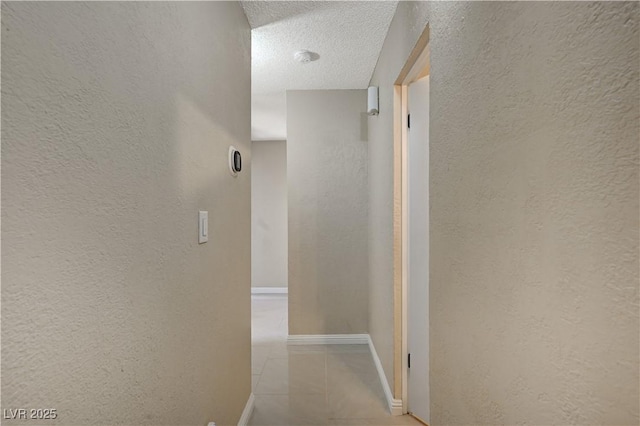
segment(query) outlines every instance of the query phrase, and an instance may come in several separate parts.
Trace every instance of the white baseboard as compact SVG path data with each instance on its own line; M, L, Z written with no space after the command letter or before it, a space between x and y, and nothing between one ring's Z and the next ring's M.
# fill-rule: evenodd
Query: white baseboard
M391 415L394 416L401 416L403 413L403 407L402 400L393 398L393 395L385 374L380 360L376 351L372 340L369 335L367 335L368 343L379 377Z
M289 345L304 345L327 344L365 344L369 347L385 396L391 416L401 416L403 413L403 407L402 400L393 398L393 394L389 385L380 360L371 338L369 334L338 334L336 335L289 335L287 341Z
M288 294L288 288L286 287L252 287L251 290L251 294Z
M287 341L289 345L306 345L329 344L367 344L369 340L368 334L336 334L334 335L288 335Z
M238 422L238 426L244 426L248 425L248 423L251 417L255 404L255 397L253 393L250 393L249 397L241 416Z

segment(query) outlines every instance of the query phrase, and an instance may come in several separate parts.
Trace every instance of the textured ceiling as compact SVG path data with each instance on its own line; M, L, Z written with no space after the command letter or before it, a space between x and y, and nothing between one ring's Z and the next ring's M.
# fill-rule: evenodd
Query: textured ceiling
M252 139L257 140L286 138L286 113L285 90L339 89L351 89L366 88L374 69L391 20L395 12L397 1L356 1L348 2L326 1L243 1L243 6L252 29ZM319 60L304 64L296 62L293 58L294 53L303 48L319 54Z

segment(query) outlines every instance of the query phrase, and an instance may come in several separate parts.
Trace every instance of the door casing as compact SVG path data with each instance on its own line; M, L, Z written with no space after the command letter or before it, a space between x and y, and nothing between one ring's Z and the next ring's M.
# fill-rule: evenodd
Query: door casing
M430 28L428 22L394 84L394 132L393 149L394 153L393 164L393 256L394 314L394 382L393 387L394 395L401 395L403 413L407 413L408 391L407 381L408 371L408 338L407 334L408 316L408 280L408 203L407 144L408 86L413 82L429 74L430 70L429 39Z

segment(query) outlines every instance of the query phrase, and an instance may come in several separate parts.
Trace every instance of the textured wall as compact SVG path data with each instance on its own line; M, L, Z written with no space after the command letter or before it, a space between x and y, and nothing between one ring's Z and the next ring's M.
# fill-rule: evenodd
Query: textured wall
M246 165L250 164L250 30L240 4L229 2L192 3L170 2L126 3L122 2L35 3L2 3L2 408L57 408L59 418L46 424L76 425L105 424L205 425L209 420L222 424L236 424L250 391L250 166L234 180L227 170L228 145L233 144L245 154ZM209 209L209 243L197 245L197 210Z
M327 334L362 333L367 331L367 253L367 167L366 90L336 90L332 91L291 91L287 93L287 172L289 188L289 334Z
M432 12L431 215L431 370L432 420L434 424L471 423L500 424L638 424L639 384L638 238L639 200L638 169L640 40L637 3L544 3L436 4Z
M369 195L369 219L368 228L369 250L369 331L389 383L394 390L394 379L393 360L394 356L393 267L393 84L425 26L427 21L428 2L420 2L400 1L398 5L371 81L371 85L379 87L380 115L368 117L369 141L368 145ZM395 398L402 398L399 389L395 394Z
M287 230L288 226L287 211L287 181L286 164L287 152L286 141L261 141L252 143L252 195L252 285L259 287L286 287L288 279L288 249Z
M434 3L422 5L400 3L372 83L381 85L381 116L386 123L370 123L371 155L383 160L382 149L373 144L381 133L391 147L390 85L407 56L401 51L414 42L422 17L428 16L431 29L431 224L430 320L432 424L638 424L638 320L638 221L639 48L638 3ZM390 217L390 187L375 186L372 191ZM371 272L371 313L385 300ZM391 324L381 337L381 328L371 321L373 340L388 341ZM378 235L390 244L391 230ZM391 154L383 168L390 177ZM391 297L380 311L391 309Z

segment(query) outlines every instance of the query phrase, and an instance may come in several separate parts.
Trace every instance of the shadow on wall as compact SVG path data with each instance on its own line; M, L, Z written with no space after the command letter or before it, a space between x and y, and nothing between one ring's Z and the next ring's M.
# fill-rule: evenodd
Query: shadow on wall
M360 114L360 140L366 142L368 142L368 123L369 115L365 112L364 112Z

